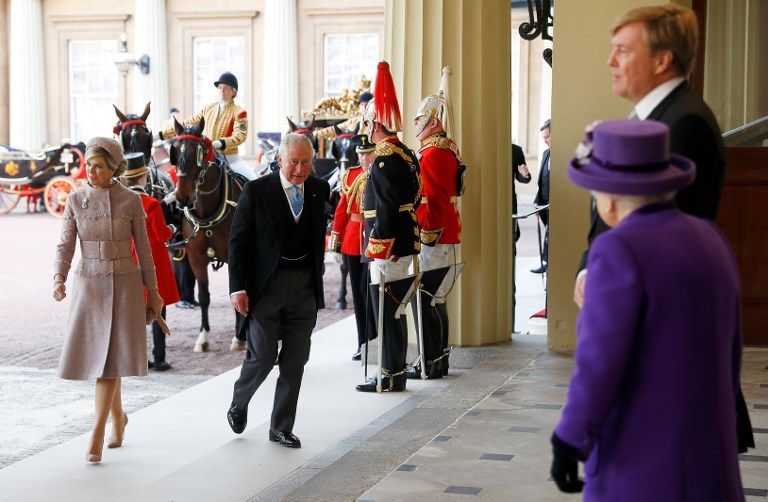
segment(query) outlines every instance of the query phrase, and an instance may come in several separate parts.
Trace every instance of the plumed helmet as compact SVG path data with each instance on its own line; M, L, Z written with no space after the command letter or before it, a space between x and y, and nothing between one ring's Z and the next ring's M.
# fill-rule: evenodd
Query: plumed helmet
M237 91L238 89L238 81L235 75L230 72L225 72L221 74L218 80L214 82L214 86L218 88L221 83L229 85Z
M373 91L374 97L368 103L362 116L363 132L370 136L374 122L378 122L391 132L399 132L403 130L401 114L397 98L395 86L390 72L390 68L388 62L382 61L377 65L377 74L375 79Z
M442 76L439 90L436 94L430 95L424 98L421 103L416 114L415 118L426 116L437 118L441 123L448 136L451 136L451 119L452 114L449 87L449 79L452 72L450 68L446 66L442 70Z

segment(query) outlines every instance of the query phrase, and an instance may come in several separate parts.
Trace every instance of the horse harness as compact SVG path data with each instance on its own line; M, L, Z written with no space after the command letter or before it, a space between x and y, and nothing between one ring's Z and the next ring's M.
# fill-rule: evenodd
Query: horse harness
M150 153L148 161L149 174L149 178L148 182L150 190L149 195L161 201L168 193L168 188L161 183L157 167L150 148ZM113 133L118 136L122 137L122 132L126 129L132 126L140 126L145 128L151 137L151 132L143 119L137 118L117 123L113 129ZM130 147L131 151L138 151L139 146L136 139L137 131L134 127L130 132Z
M227 219L232 209L237 207L237 202L232 199L232 187L233 179L231 170L228 164L220 159L215 159L212 142L208 137L185 134L177 137L178 142L188 141L197 142L196 164L199 170L194 189L192 207L199 196L211 196L223 182L223 196L217 209L212 216L205 218L200 218L188 207L183 208L184 215L193 227L193 231L190 236L181 241L169 244L169 248L184 246L197 236L200 230L204 230L207 241L206 255L209 259L218 261L213 264L214 271L223 265L223 261L215 257L215 251L211 245L212 229ZM212 190L208 191L201 190L208 168L213 165L219 168L219 177ZM184 170L185 155L181 155L177 162L177 172L180 179L189 176ZM180 146L182 154L186 149L186 144Z

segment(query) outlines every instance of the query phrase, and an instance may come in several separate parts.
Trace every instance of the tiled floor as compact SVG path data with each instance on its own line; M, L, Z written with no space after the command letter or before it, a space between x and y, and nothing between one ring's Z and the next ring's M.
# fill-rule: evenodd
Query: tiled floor
M550 454L549 437L560 416L560 410L565 400L573 362L571 358L545 353L538 357L438 436L364 494L358 501L484 500L493 501L558 501L579 500L581 496L560 494L549 479ZM757 448L742 456L740 462L747 500L768 500L768 373L768 349L746 349L744 357L743 386L755 432Z

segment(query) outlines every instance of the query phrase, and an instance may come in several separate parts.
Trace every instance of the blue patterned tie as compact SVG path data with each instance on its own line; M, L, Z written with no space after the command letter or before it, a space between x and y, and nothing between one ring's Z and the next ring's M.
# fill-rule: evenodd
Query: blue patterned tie
M299 187L295 185L291 185L292 193L293 191L290 201L291 206L294 216L300 214L302 210L304 201L303 197L300 192Z

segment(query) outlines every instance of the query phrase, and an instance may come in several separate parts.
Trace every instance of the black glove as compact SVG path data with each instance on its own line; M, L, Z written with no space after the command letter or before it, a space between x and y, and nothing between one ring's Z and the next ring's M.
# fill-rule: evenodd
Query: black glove
M550 472L553 480L554 480L559 490L565 493L579 493L583 490L584 482L578 476L578 460L559 452L555 449L553 452L553 460Z

